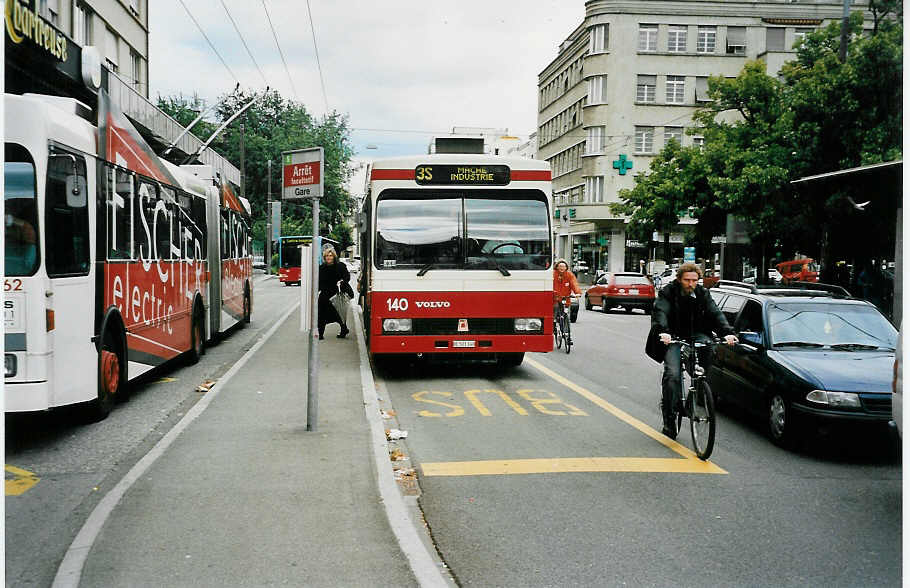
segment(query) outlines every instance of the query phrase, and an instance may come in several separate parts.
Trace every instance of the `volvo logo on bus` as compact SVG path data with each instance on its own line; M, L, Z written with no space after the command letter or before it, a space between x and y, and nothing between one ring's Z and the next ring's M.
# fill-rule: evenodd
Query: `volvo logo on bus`
M418 301L415 303L418 308L449 308L451 305L449 301Z

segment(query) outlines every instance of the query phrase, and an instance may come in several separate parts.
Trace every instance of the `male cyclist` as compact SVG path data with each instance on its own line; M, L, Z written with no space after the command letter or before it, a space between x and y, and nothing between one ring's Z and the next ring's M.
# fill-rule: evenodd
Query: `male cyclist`
M553 280L554 306L554 319L557 312L561 311L560 306L564 297L568 297L572 294L579 295L581 292L576 278L569 268L567 261L564 259L559 259L554 263Z
M676 439L677 430L672 408L678 403L681 396L681 345L670 343L671 339L690 340L712 343L711 331L723 334L725 343L732 346L737 342L732 329L706 289L698 283L701 273L700 267L692 263L683 263L676 272L676 279L661 289L652 311L652 325L645 351L651 358L664 363L662 382L662 413L664 424L662 433L671 438ZM711 347L704 347L699 350L699 361L706 373L710 365Z

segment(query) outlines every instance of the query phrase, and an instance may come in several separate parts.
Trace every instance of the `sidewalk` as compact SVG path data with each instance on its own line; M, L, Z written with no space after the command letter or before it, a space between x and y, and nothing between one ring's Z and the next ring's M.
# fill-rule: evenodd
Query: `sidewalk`
M225 383L216 383L217 395L127 491L110 514L90 548L82 572L80 586L414 586L418 583L389 521L377 485L373 447L365 404L355 326L347 339L336 339L337 325L329 326L319 348L320 373L317 432L306 431L307 383L307 351L304 334L299 331L299 310L295 310L239 371Z

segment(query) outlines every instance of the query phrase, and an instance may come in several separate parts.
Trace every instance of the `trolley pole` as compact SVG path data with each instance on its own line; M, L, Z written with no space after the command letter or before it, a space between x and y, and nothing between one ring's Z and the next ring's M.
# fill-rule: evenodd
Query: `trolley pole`
M272 159L267 160L268 174L267 211L266 209L267 219L266 230L265 251L266 275L270 275L271 263L271 244L272 228L271 224L272 220L272 203L271 199L272 189Z

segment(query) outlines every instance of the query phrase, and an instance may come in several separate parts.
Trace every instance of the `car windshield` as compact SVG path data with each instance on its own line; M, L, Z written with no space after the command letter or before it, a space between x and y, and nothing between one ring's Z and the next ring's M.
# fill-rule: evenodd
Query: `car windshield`
M894 328L876 308L867 305L811 302L792 303L775 303L769 306L768 316L772 346L797 345L852 350L875 349L895 349L898 334Z
M383 268L482 269L548 269L550 262L549 216L544 195L538 191L472 192L468 195L449 192L436 193L397 191L379 197L377 208L376 265Z
M644 276L630 275L615 275L615 285L620 286L643 285L648 285L648 283Z
M30 154L23 147L8 142L5 146L4 181L4 237L5 252L4 256L6 276L27 276L35 273L39 262L37 211L35 168Z

